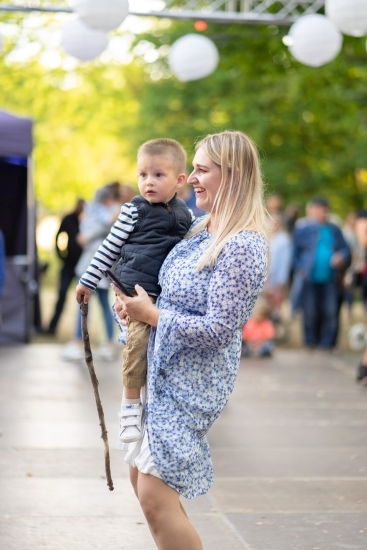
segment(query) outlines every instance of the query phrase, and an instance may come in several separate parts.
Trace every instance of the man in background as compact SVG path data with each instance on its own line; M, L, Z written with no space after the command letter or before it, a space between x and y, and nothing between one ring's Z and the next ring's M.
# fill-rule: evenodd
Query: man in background
M68 289L75 275L75 267L80 257L82 250L76 239L79 232L80 217L84 208L84 199L78 199L74 211L66 215L62 220L58 231L56 235L56 251L63 264L60 272L58 298L55 308L54 314L46 331L49 334L55 334L58 323L63 310Z
M338 325L338 300L340 273L349 266L351 259L350 250L340 229L334 224L329 221L329 203L325 197L316 197L308 203L307 217L302 224L295 229L294 236L294 254L293 258L294 272L294 277L291 295L293 310L301 307L303 314L304 345L308 348L318 348L329 350L334 348Z

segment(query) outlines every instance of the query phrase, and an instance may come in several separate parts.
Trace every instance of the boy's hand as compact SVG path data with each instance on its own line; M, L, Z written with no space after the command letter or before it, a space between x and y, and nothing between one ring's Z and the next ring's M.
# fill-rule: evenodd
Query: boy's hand
M80 305L83 301L85 304L89 302L89 298L92 292L90 289L80 284L78 284L76 288L76 300Z

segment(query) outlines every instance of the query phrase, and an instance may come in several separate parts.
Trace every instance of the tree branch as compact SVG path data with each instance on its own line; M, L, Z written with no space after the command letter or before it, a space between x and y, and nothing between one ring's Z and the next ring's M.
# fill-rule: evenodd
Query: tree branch
M82 315L82 331L85 355L85 359L89 372L93 387L102 434L101 436L104 443L105 465L105 469L108 487L110 491L114 490L113 482L111 477L109 448L107 432L104 416L104 413L98 390L99 383L94 368L87 323L88 308L88 304L81 303L80 307Z

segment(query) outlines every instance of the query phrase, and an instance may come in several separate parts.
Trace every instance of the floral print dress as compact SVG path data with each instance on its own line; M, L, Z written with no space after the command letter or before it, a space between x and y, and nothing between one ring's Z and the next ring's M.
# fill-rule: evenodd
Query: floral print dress
M264 284L267 268L267 242L261 234L251 231L243 231L228 241L220 254L215 267L197 271L196 267L212 236L204 230L192 237L182 241L171 251L161 268L159 281L162 289L157 305L161 312L157 328L152 328L148 351L148 391L146 407L146 425L150 452L157 470L164 481L184 497L194 498L208 491L213 481L212 464L206 433L226 404L233 389L241 355L241 330L251 313L257 298Z

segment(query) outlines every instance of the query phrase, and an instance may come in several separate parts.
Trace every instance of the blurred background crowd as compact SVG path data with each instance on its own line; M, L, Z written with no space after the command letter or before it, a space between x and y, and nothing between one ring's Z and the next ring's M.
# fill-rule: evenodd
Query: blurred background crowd
M298 203L285 204L281 195L273 193L267 196L266 203L272 225L268 279L251 317L243 330L243 356L270 357L277 346L303 346L310 350L319 349L332 353L339 353L343 347L351 346L355 349L363 349L366 329L363 324L366 316L367 291L366 232L367 213L350 211L344 219L332 213L327 196L311 197L304 210ZM75 285L119 214L122 204L131 200L136 193L132 185L113 182L99 188L91 201L77 200L74 210L58 219L52 232L46 224L47 236L52 242L46 261L39 268L40 306L36 308L35 328L38 338L55 338L65 343L62 353L63 360L83 359L83 351L79 308L74 300ZM102 280L95 293L100 306L91 319L99 346L95 351L96 357L105 360L113 360L117 353L115 329L111 311L113 295L106 280ZM194 190L188 184L180 190L180 195L197 217L206 214L196 208ZM356 331L347 339L351 326L360 328ZM46 236L40 232L40 240Z

